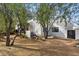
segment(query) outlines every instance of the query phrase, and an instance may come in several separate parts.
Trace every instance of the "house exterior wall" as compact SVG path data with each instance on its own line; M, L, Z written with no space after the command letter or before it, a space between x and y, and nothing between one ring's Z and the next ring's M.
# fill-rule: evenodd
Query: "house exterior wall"
M42 26L35 20L29 20L28 22L30 25L30 31L35 33L35 34L39 36L43 35L43 33Z
M72 30L73 29L73 25L70 23L67 24L67 26L65 26L64 22L60 23L59 21L55 21L57 22L53 22L55 23L53 24L48 33L48 35L52 36L56 36L60 37L67 38L67 30ZM28 22L30 23L32 27L31 26L31 30L37 34L37 35L42 36L43 36L43 29L41 25L35 20L30 21L32 22ZM53 26L56 27L60 28L59 29L59 32L52 32L52 28ZM79 37L78 33L79 31L76 31L76 39L78 39ZM50 26L50 25L49 24L49 26Z
M75 39L78 40L79 40L79 30L75 30Z
M67 38L67 29L66 31L65 27L63 27L55 23L54 25L53 23L53 25L48 33L48 35L52 36L56 36L60 37ZM56 27L60 28L59 29L59 31L57 32L52 32L52 28L53 26Z
M60 22L60 18L59 20L55 21L52 26L49 32L49 36L50 35L61 37L67 38L67 30L73 30L73 24L68 22L67 23L66 25L64 21ZM52 32L52 27L58 27L59 28L59 32ZM52 23L52 20L51 21ZM49 24L49 26L50 26L50 25Z

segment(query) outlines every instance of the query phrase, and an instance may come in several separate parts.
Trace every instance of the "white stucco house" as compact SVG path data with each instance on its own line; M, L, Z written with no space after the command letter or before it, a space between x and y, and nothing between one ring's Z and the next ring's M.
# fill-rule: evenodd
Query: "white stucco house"
M65 25L64 21L62 22L59 21L61 20L59 20L55 21L52 25L50 24L49 23L49 27L51 27L48 33L48 35L52 36L56 36L60 37L67 38L79 39L79 27L74 25L74 24L70 22L69 21L65 27ZM42 27L38 21L36 20L32 20L34 19L28 21L28 22L30 25L30 31L32 31L38 35L41 36L43 36L43 31ZM51 21L52 23L52 20Z

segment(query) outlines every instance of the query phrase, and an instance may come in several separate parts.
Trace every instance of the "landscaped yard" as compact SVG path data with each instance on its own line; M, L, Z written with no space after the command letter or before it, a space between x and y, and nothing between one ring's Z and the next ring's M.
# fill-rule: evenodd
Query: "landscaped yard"
M10 47L6 47L5 44L5 42L1 40L0 43L0 55L4 55L2 56L6 55L7 57L7 55L16 56L41 56L39 55L43 56L50 55L48 56L53 56L58 55L56 56L60 55L62 56L63 55L79 55L79 48L75 47L77 42L79 42L71 39L65 40L67 39L55 39L57 38L49 39L45 40L47 41L37 40L32 40L18 37L17 36L14 46Z

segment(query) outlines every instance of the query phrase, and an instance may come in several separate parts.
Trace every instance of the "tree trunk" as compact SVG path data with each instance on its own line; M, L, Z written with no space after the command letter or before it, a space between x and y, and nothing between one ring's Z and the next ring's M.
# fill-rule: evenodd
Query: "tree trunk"
M10 46L10 33L7 33L6 45L6 46Z
M12 42L11 41L11 46L13 46L16 38L18 35L18 33L14 38Z
M9 25L8 23L7 27L8 25L6 35L7 35L6 44L6 46L10 46L10 35L12 24L12 20L11 16L10 16L7 14L9 22L8 20Z
M45 27L43 29L44 34L44 38L47 39L48 37L48 29L49 28Z
M9 27L7 29L7 34L6 32L7 37L6 42L6 46L10 46L10 37L11 25L11 21L10 19Z

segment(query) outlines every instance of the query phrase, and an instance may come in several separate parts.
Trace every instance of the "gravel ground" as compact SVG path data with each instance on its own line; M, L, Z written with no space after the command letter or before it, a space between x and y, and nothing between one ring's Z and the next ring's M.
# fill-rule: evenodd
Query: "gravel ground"
M63 39L59 38L58 40L58 38L48 39L45 41L39 40L35 40L23 38L17 37L15 41L15 42L14 46L10 47L6 47L5 45L5 41L0 40L0 55L3 56L79 56L79 48L75 47L76 46L76 42L77 44L79 41L76 41L72 39Z

